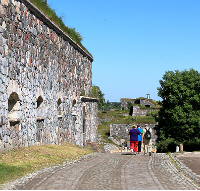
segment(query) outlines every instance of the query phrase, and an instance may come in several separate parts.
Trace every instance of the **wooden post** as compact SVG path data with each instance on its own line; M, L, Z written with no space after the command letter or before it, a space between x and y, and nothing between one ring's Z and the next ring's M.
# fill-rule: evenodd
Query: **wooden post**
M183 151L183 144L180 144L180 151Z

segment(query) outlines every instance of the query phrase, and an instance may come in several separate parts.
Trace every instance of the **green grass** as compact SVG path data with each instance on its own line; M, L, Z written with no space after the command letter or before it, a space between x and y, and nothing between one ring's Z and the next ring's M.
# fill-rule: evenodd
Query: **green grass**
M123 110L119 111L109 111L106 113L99 113L98 116L99 118L106 119L112 119L111 122L111 123L122 124L128 124L139 123L146 124L144 123L151 124L155 124L156 122L155 123L155 118L151 116L128 116L129 112L129 110Z
M138 106L141 108L139 109L146 110L158 110L160 107L160 105L157 105L153 107L147 107L140 104L131 104L134 106Z
M10 179L13 180L18 177L22 176L23 175L28 171L29 171L30 167L31 166L16 166L9 164L1 163L0 166L0 184L4 183L5 182Z
M83 155L89 154L93 152L89 147L84 149L76 145L68 144L65 144L61 145L51 145L33 146L10 151L6 153L0 155L0 185L5 183L9 181L12 181L27 174L27 173L31 173L37 170L42 169L46 167L52 166L56 164L61 164L67 160L71 160L77 157L79 157Z

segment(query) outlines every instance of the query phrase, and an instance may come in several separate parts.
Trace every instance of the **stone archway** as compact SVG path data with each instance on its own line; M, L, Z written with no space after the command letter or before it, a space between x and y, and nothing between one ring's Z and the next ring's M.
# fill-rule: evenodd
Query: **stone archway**
M19 123L19 122L21 119L21 110L20 101L21 91L19 87L18 83L13 80L11 80L9 84L7 89L8 99L8 119L10 123Z
M19 122L21 117L20 104L20 100L18 94L15 92L14 92L11 94L10 95L8 99L8 119L10 123L17 123Z
M41 144L44 142L43 135L44 137L44 121L45 117L44 108L44 94L41 88L38 88L35 95L36 95L36 103L37 101L36 106L37 111L36 128L37 128L36 133L36 141Z
M57 115L59 119L62 118L63 112L63 99L62 94L63 93L59 92L57 94Z

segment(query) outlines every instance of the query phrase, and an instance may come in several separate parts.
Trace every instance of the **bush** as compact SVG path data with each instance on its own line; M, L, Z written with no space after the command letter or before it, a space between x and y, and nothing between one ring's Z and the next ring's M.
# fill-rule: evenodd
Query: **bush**
M157 152L162 153L171 152L175 152L176 150L176 146L178 146L182 143L177 141L176 141L172 138L167 138L169 139L162 140L156 143L157 148ZM195 140L186 141L186 140L182 142L183 146L183 151L190 151L188 152L196 151L200 151L200 139L193 139Z
M179 143L175 141L174 140L173 138L171 138L164 140L160 141L157 143L156 144L157 148L157 152L161 153L174 152L176 151L176 147L177 145L178 147Z
M186 151L200 151L200 140L199 139L197 140L184 141L183 143L183 150Z
M154 110L156 111L151 111L147 113L147 116L151 116L154 117L158 116L158 114L159 110Z

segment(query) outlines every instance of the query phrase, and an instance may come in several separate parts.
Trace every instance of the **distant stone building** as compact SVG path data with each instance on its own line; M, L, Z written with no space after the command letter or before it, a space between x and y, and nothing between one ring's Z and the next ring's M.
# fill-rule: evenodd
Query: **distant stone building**
M122 98L121 100L120 98L121 104L121 109L125 109L126 110L128 109L128 105L129 103L134 104L140 104L147 107L154 107L155 105L152 101L146 98L128 99L130 98Z
M92 89L92 66L93 58L52 22L28 0L2 0L0 3L0 152L5 152L11 149L20 147L45 144L60 144L65 142L77 144L82 146L89 142L96 142L98 135L97 99L88 97Z

